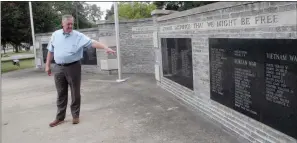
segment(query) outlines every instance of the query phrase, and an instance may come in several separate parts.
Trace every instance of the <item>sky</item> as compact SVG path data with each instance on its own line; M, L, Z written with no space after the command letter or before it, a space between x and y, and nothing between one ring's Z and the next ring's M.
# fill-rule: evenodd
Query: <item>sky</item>
M114 2L85 2L91 4L95 4L99 6L101 10L101 12L102 10L104 14L103 15L101 18L101 20L104 20L105 18L107 8L108 9L110 9L113 3Z

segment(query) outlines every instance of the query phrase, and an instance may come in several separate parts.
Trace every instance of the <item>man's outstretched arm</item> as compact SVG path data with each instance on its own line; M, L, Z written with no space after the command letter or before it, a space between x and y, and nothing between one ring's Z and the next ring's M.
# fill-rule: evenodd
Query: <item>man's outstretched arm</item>
M82 45L82 47L86 48L90 48L103 49L109 54L113 54L116 52L110 48L106 45L102 43L92 39L85 35L86 34L80 33L81 34L81 38L79 44L80 42L79 46Z
M91 47L99 49L105 49L107 53L112 54L114 54L116 52L110 48L109 48L105 45L95 40L92 40L91 45Z

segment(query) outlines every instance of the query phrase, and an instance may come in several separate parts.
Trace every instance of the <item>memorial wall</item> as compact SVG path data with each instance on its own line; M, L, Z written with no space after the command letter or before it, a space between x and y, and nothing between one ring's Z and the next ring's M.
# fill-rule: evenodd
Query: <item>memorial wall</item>
M83 58L81 60L81 64L84 65L97 65L97 60L96 49L94 48L87 48L89 49L84 49L83 52Z
M47 46L51 36L52 32L48 33L42 33L36 34L35 39L36 37L36 54L37 62L40 68L44 68L46 60L48 49L47 51ZM91 48L89 49L85 49L83 52L83 57L81 60L83 70L86 66L94 65L97 65L97 60L96 49ZM96 39L98 31L98 29L96 28L92 28L88 29L84 29L78 30L85 34L91 38ZM52 61L52 64L54 64L54 58Z
M123 66L123 70L132 73L154 73L154 59L155 57L153 47L153 33L155 29L154 25L153 27L153 22L151 18L147 18L149 19L145 19L134 21L124 23L121 25L122 27L120 35L121 43L120 43L122 48L121 53L124 56L129 57L131 58L126 58L122 60Z
M172 93L178 98L196 109L211 118L225 128L236 133L252 142L292 142L296 143L297 135L297 53L297 2L219 2L216 3L185 11L163 16L157 18L158 28L159 26L158 35L160 50L162 54L162 76L159 85L168 91ZM189 78L185 73L192 73L192 78ZM189 88L190 82L193 82L193 88ZM184 52L186 46L190 49L186 52ZM185 39L183 43L179 41ZM190 58L192 63L188 62Z
M252 142L283 143L297 143L297 112L296 108L297 82L297 9L297 2L218 2L204 6L155 18L126 21L120 21L120 39L123 73L156 73L157 84L204 115L209 117L226 129L234 132ZM115 48L114 34L114 22L103 22L98 24L98 28L81 31L100 41L109 41L110 47ZM100 72L100 60L107 57L103 51L97 50L95 55L95 51L85 52L92 57L84 61L83 70L90 72ZM36 34L37 56L41 64L44 59L42 45L48 42L50 33ZM164 15L170 12L164 10ZM157 13L161 13L160 9Z
M162 54L163 75L165 77L188 88L192 90L193 90L193 77L192 54L191 39L189 38L162 38L161 41L161 47L163 55Z
M43 57L42 62L45 63L46 63L47 53L48 55L48 49L47 48L48 44L42 44L42 55ZM52 59L51 63L55 63L55 61L56 60Z
M84 65L97 65L97 61L96 50L97 49L91 48L87 49L84 49L83 52L83 58L81 60L81 64ZM43 55L42 60L43 64L47 63L46 62L46 61L48 50L47 48L48 44L44 44L46 43L42 44L42 57ZM55 61L53 58L52 61L53 65L55 62Z
M154 73L154 62L153 41L152 43L153 36L153 32L155 28L153 26L153 22L151 18L146 19L132 20L121 20L119 23L119 31L121 55L122 61L121 59L123 73L146 73L150 74ZM110 21L103 21L98 24L99 32L101 37L107 37L102 40L105 41L110 38L108 41L112 42L115 47L116 45L115 36L114 23Z
M211 99L231 108L265 124L294 137L297 138L297 97L295 96L297 93L297 39L244 39L212 38L209 40L210 50L210 81Z
M154 55L152 38L154 29L152 19L148 18L150 19L145 19L125 21L120 21L120 35L121 39L120 42L123 73L143 73L154 74ZM114 23L109 21L98 23L98 28L82 29L77 30L96 40L103 42L116 51L116 41L115 36ZM82 64L82 72L101 73L107 73L107 71L102 71L101 69L100 60L105 59L117 59L116 55L107 55L104 50L98 49L89 49L84 51L84 58L81 60ZM37 50L36 54L39 67L44 68L46 56L43 54L47 52L47 48L42 48L42 46L47 44L51 36L51 32L47 33L39 33L35 35L36 39L36 46Z

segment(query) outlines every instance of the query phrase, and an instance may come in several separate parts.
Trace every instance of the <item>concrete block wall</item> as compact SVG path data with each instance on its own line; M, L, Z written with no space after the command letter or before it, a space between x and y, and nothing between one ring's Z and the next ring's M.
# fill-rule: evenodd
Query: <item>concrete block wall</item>
M145 73L154 74L154 62L153 37L153 20L150 18L147 19L133 20L125 21L121 21L119 26L120 30L120 42L122 65L122 73ZM113 44L109 47L116 50L115 27L113 22L106 21L98 24L98 28L83 29L77 30L96 40L100 41L103 37ZM106 54L104 50L98 49L96 50L97 58L97 65L82 65L82 72L99 73L107 73L107 71L102 71L100 67L100 60L108 58L116 58L116 56L111 56ZM43 33L39 34L36 34L37 58L43 59L42 50L42 44L48 43L51 33ZM44 65L42 61L42 68L44 68Z
M146 19L124 21L120 21L119 26L121 56L122 58L122 71L125 73L154 73L154 61L153 38L153 33L154 29L153 24L153 20L150 18ZM104 22L99 24L99 33L102 33L102 35L107 35L111 36L115 35L115 30L114 32L115 27L113 22Z
M43 44L48 44L49 41L51 36L52 32L48 32L50 33L40 33L35 35L36 40L35 38L36 52L37 58L41 59L41 68L44 69L45 63L43 63L42 43ZM83 33L93 39L98 40L99 34L98 28L90 28L88 29L79 29L78 31L82 32ZM82 65L82 71L85 72L101 72L100 69L100 67L95 65ZM100 63L99 59L101 58L97 55L97 63ZM100 53L100 50L96 50L98 54L99 51Z
M52 33L42 33L38 34L35 34L35 45L36 51L37 65L41 65L39 67L40 69L44 69L45 65L45 63L43 61L43 56L42 45L44 44L48 44L49 41Z
M188 104L203 113L230 130L247 139L251 142L272 143L296 143L295 139L259 122L210 99L209 60L209 46L208 38L256 38L263 39L267 38L284 39L297 39L297 12L296 10L297 2L220 2L181 12L175 12L175 13L157 18L158 30L158 39L163 38L192 38L192 46L194 90L188 89L162 76L161 81L158 85L170 92L183 102ZM270 19L268 22L262 21L257 23L250 21L247 26L240 20L248 18L251 20L259 16L268 16L273 17L275 14L277 18L274 22ZM228 22L224 27L224 20L233 20L237 25L228 25Z

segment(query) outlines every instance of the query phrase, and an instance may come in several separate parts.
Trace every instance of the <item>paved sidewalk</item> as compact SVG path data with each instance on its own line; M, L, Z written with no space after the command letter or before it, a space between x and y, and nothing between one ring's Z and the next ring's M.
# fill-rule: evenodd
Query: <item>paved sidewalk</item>
M109 82L104 80L115 80L116 76L84 74L82 84L82 96L81 123L77 125L72 125L70 110L68 105L67 112L66 123L53 128L48 127L48 123L54 119L56 111L56 93L54 85L53 77L48 77L45 73L36 71L29 69L7 73L2 75L2 130L3 143L102 143L170 143L245 143L237 137L217 126L208 119L201 116L197 113L193 112L173 98L171 94L162 89L155 84L154 76L142 74L132 75L123 75L131 77L124 83ZM71 100L69 95L69 102Z

